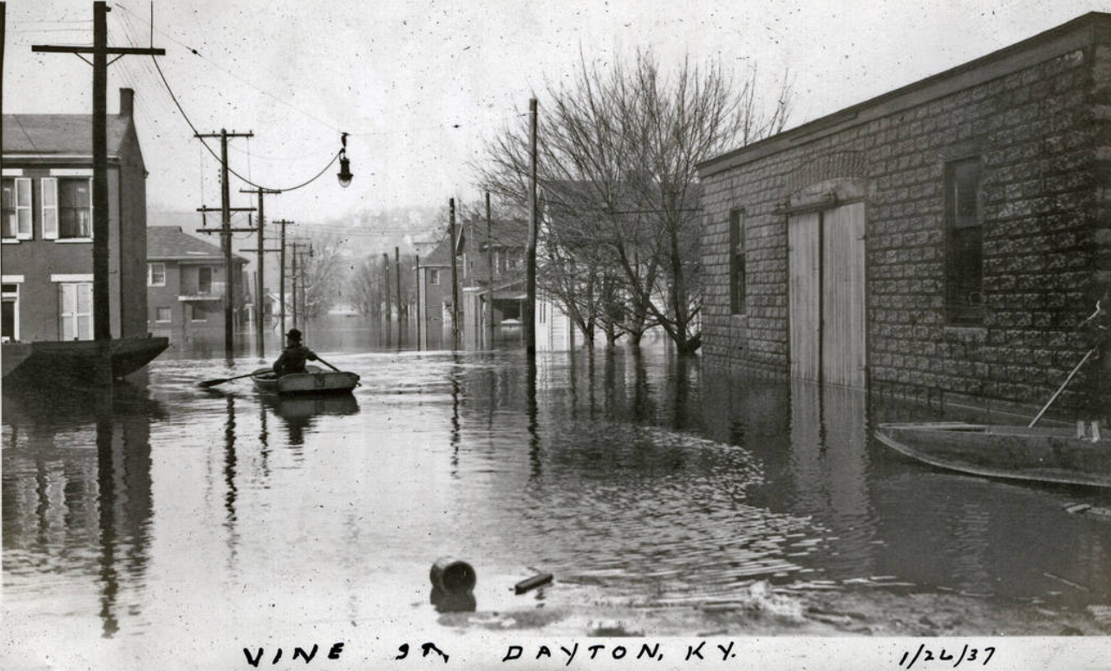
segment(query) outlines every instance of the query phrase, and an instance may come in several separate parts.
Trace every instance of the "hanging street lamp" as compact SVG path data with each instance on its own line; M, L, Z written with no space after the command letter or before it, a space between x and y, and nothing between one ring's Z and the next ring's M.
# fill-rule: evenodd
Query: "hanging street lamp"
M341 187L346 188L350 185L353 175L350 171L349 164L349 160L346 155L346 140L348 133L341 133L342 148L339 154L340 167L340 171L337 175L338 180Z

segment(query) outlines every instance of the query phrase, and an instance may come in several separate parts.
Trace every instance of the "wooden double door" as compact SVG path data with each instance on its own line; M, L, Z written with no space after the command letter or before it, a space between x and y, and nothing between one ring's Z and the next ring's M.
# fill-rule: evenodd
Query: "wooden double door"
M821 211L796 214L789 217L788 229L790 365L792 377L859 388L866 386L866 342L865 301L866 291L864 202L857 202Z

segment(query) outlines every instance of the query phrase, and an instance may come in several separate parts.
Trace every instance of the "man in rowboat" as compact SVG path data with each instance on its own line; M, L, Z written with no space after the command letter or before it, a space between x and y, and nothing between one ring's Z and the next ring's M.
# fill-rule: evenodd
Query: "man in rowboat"
M306 360L318 360L317 355L301 343L302 335L299 329L293 328L286 334L288 343L278 360L273 364L273 370L279 377L291 374L306 373Z

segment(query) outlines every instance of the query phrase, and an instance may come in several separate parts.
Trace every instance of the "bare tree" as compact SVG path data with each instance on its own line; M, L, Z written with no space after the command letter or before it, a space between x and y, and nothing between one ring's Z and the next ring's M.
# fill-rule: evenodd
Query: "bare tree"
M791 92L785 77L770 112L764 114L755 69L738 86L736 78L715 62L700 67L687 59L666 75L650 53L641 52L630 65L618 60L604 71L581 60L577 71L567 84L549 86L540 124L540 177L546 215L544 262L564 267L545 271L545 278L575 277L575 295L563 297L569 311L582 310L585 323L601 323L611 344L621 332L630 333L635 342L650 325L661 325L681 353L695 352L700 345L701 275L699 242L701 209L696 165L716 154L780 131L789 117ZM484 162L476 167L483 186L512 202L524 203L527 160L524 127L507 129L488 143Z
M351 266L345 283L349 294L347 298L358 311L364 316L378 318L382 313L383 289L381 271L379 260L381 255L371 254L358 263Z
M315 318L322 315L335 304L341 293L344 265L341 253L347 240L337 235L318 236L313 240L311 254L305 254L300 257L302 267L299 271L303 276L302 310L306 318ZM301 282L299 279L297 289L302 290Z

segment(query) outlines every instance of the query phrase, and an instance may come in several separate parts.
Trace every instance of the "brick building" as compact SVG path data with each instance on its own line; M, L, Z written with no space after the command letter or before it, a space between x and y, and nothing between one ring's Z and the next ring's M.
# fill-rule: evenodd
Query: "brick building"
M419 348L429 350L452 349L451 314L452 293L451 278L451 238L445 237L435 247L431 254L421 259L418 275L418 300L420 307L418 318L420 322L421 334Z
M4 342L92 340L93 335L92 276L92 124L89 114L21 114L3 116L2 217L0 235L3 293L2 329ZM107 116L109 231L109 287L111 332L113 339L146 336L146 172L133 120L134 98L132 89L120 89L120 114Z
M1079 327L1111 285L1111 14L1092 13L997 52L705 162L700 166L704 211L702 254L705 275L704 357L710 364L743 366L853 387L889 388L922 398L969 397L1041 405L1091 347L1094 340ZM1110 369L1105 344L1101 362L1082 369L1065 402L1089 402L1096 387L1106 409Z
M176 226L152 226L147 229L147 286L149 310L149 329L154 335L168 337L175 342L190 342L199 337L213 337L223 333L225 321L224 299L226 284L224 255L220 247L189 235ZM242 314L248 291L244 281L243 269L248 260L234 254L235 280L236 314Z

